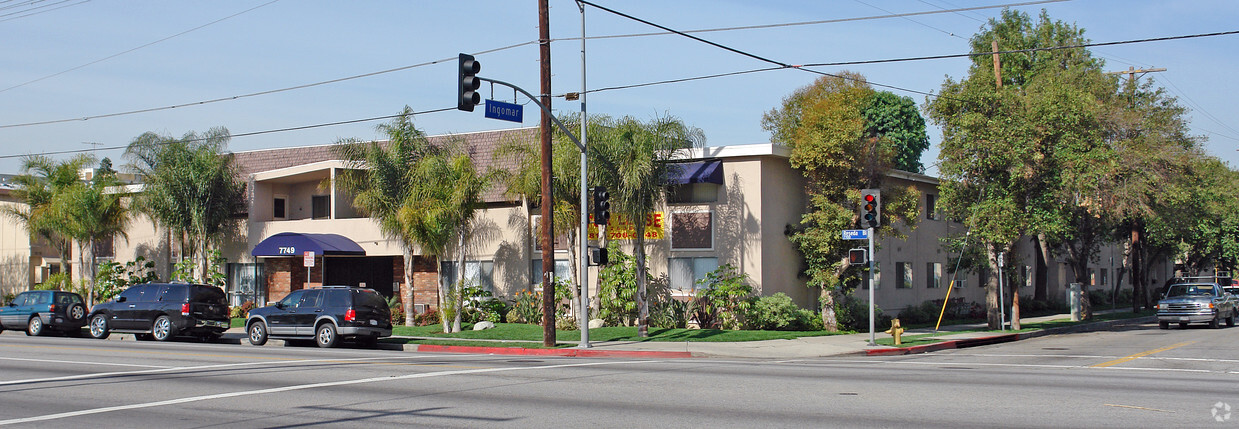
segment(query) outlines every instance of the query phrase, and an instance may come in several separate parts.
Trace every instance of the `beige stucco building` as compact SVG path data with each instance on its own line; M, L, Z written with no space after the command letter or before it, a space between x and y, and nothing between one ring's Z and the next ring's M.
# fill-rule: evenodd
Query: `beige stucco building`
M418 250L406 256L401 244L382 233L377 224L352 207L352 197L338 187L338 174L350 167L335 155L330 144L239 152L233 155L247 185L247 214L222 249L227 262L228 290L233 303L276 301L292 290L319 284L363 284L387 295L408 294L421 312L434 306L437 282L460 272L452 261L437 265ZM806 204L801 174L789 166L787 149L771 143L698 148L682 162L680 174L672 179L667 201L652 220L647 243L650 272L666 281L677 296L691 295L694 282L718 266L729 263L746 274L759 294L786 293L804 308L816 308L819 291L806 287L801 256L787 237L788 226L798 224ZM938 180L926 175L894 171L888 178L888 186L914 187L919 195L922 218L905 239L882 238L876 256L878 268L876 303L890 314L927 300L943 299L951 279L950 254L942 247L941 238L964 233L964 226L946 219L935 210ZM514 196L493 189L485 194L486 208L472 225L472 236L465 247L464 275L503 298L534 287L541 274L541 250L536 248L533 227L538 221L537 211ZM23 290L39 280L49 264L45 254L11 218L0 222L0 263L7 268L0 277L5 292ZM99 256L122 263L140 255L156 262L163 279L179 255L166 234L140 215L130 228L127 240L119 238ZM452 135L465 141L477 165L511 168L491 155L503 138L534 138L533 128ZM1092 268L1095 285L1111 288L1121 256L1120 248L1106 247ZM1017 271L1027 286L1020 294L1032 296L1033 248L1024 239L1007 267ZM951 296L984 303L983 273L961 273ZM1060 299L1073 274L1060 260L1048 263L1048 295ZM566 240L556 246L556 275L569 277L573 264ZM405 257L414 257L414 285L403 284ZM615 218L606 233L631 248ZM1168 278L1169 268L1163 264L1153 271L1154 282ZM313 267L306 268L306 250L314 250ZM590 279L597 279L597 268L591 268ZM0 198L0 204L16 204L10 199Z

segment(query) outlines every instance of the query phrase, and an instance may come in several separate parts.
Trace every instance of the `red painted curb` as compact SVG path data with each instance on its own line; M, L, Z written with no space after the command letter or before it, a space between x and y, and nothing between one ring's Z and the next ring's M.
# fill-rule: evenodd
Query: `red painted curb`
M896 348L874 349L866 350L866 356L887 356L896 355L917 354L941 350L958 348L955 340L950 341L945 341L937 343L903 348Z
M457 346L433 345L422 344L417 346L416 351L425 352L467 353L480 354L515 355L544 356L577 357L612 357L635 358L691 358L692 354L688 352L658 351L606 350L578 349L535 349L529 348L507 347Z

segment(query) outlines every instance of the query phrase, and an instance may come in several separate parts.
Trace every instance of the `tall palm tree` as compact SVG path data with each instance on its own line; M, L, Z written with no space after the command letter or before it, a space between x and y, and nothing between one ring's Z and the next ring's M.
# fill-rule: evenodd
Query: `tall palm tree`
M57 161L47 156L40 155L25 157L22 162L22 174L15 178L16 188L13 193L18 200L24 202L25 206L7 206L2 208L3 212L24 225L29 233L43 238L56 249L60 256L60 271L68 275L71 245L68 236L64 234L66 217L56 211L52 206L53 198L64 190L81 182L81 170L92 164L94 160L91 156L83 154L64 161Z
M129 225L130 213L122 201L122 194L118 193L116 187L119 183L114 174L97 174L88 182L80 182L63 190L54 197L51 206L65 218L63 234L77 242L82 278L87 281L88 291L88 305L93 305L95 296L94 277L96 268L93 250L98 240L119 235L127 238L126 229ZM91 249L89 268L87 261L87 248Z
M387 124L381 124L376 129L387 136L387 142L364 142L354 139L339 140L333 149L345 162L349 169L341 172L337 177L341 187L354 195L353 205L377 223L383 233L401 243L404 263L404 283L408 287L401 293L404 313L411 316L413 312L413 295L414 254L420 242L399 216L400 209L410 199L418 179L414 174L417 162L433 148L422 132L415 127L411 119L413 110L406 106L402 115ZM406 317L406 326L412 326L414 321L412 317Z
M244 186L227 147L230 136L226 128L216 127L201 135L189 132L179 139L148 132L134 139L126 150L126 156L132 160L129 166L144 182L144 191L137 196L136 205L158 224L170 229L182 242L188 256L196 259L199 267L198 281L207 281L209 268L209 250L236 229L238 220L235 215L245 211Z
M466 247L473 220L483 207L481 195L491 182L493 174L480 174L468 155L453 145L449 145L417 161L413 174L417 179L411 193L399 209L397 215L401 222L421 246L423 253L435 257L436 266L441 266L441 260L446 255L452 241L456 241L458 283L454 285L439 283L439 305L444 332L459 332L461 328L461 287L466 254Z
M700 129L688 126L674 117L657 117L648 122L643 122L631 117L625 117L615 120L605 120L597 133L591 134L590 143L591 167L599 182L608 187L613 211L630 219L636 226L634 254L638 289L638 335L647 337L649 312L648 303L644 230L645 220L664 200L664 191L669 170L668 161L686 156L689 149L704 147L704 135Z

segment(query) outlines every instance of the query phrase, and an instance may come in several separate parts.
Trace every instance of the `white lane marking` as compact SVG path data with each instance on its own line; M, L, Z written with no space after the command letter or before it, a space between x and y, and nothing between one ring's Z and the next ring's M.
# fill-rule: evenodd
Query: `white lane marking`
M61 381L107 377L114 376L137 375L177 371L186 371L256 365L279 364L324 362L355 361L399 359L424 359L432 356L411 356L407 357L378 357L346 359L342 358L310 359L274 361L247 362L185 367L168 367L157 369L134 371L123 371L100 373L82 374L78 375L32 379L0 381L0 386L19 384Z
M44 363L61 363L70 364L93 365L116 366L136 367L155 368L172 368L167 366L130 364L98 362L78 361L51 360L47 359L34 359L22 358L0 357L0 360L22 361L26 361Z
M1065 357L1068 358L1086 358L1109 359L1121 358L1121 356L1083 355L1051 355L1029 354L951 354L951 356L980 357L1022 357L1045 358ZM1207 362L1216 363L1239 363L1239 360L1233 359L1197 358L1173 357L1143 356L1134 360L1154 360L1177 361Z
M1118 370L1147 371L1182 372L1203 373L1214 372L1209 370L1193 369L1159 368L1146 368L1124 367L1095 367L1087 365L1059 365L1037 364L982 363L976 362L936 362L914 361L887 361L888 363L893 364L925 365L942 366L984 366L1007 367L1041 368L1064 369L1095 369Z
M388 376L363 379L296 385L258 390L225 393L183 398L161 401L99 408L0 421L0 426L5 425L28 423L127 410L165 406L192 402L277 393L291 391L379 382L458 375L513 371L624 364L651 363L660 361L611 361L550 365L531 367L511 367L442 371L438 372L410 374L402 376Z

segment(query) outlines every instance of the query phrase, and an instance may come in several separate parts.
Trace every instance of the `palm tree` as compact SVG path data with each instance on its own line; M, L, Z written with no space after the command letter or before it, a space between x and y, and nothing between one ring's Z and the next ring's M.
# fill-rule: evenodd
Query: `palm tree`
M401 243L404 263L404 283L407 287L402 295L404 313L411 316L413 312L413 299L412 294L414 267L414 253L420 241L404 223L399 214L401 207L408 201L418 180L414 174L416 163L433 148L422 132L415 127L411 120L412 112L406 105L402 115L395 119L389 124L381 124L376 128L388 137L387 143L363 142L353 139L338 140L334 149L350 169L342 171L337 177L342 188L354 195L353 205L377 222L382 232ZM412 317L406 317L406 326L412 326L414 321Z
M157 223L170 229L182 242L182 248L188 247L186 254L192 258L196 258L200 269L197 280L204 281L208 278L210 249L235 229L238 221L234 215L245 211L244 187L232 157L226 148L231 135L225 128L217 127L200 136L190 131L179 139L146 132L132 141L125 153L132 161L129 166L144 182L144 190L136 199L137 206Z
M631 117L624 117L617 120L604 120L598 132L592 134L589 145L592 169L598 182L608 187L614 212L622 215L633 221L637 228L634 252L638 290L638 336L647 337L649 316L645 252L644 221L664 199L664 189L669 170L668 161L684 157L689 149L704 146L704 135L700 129L690 127L674 117L659 117L645 123Z
M439 283L439 306L445 332L459 332L461 328L461 289L467 244L473 220L483 205L481 194L490 184L493 174L479 174L470 157L450 144L417 161L413 174L417 179L412 192L398 210L398 218L420 245L424 254L434 256L437 266L441 266L441 258L446 255L451 241L455 240L456 247L458 282L454 285Z
M113 173L97 174L87 183L80 182L63 190L54 196L51 206L64 217L64 235L76 240L82 275L88 286L88 305L93 305L95 296L94 277L96 268L93 250L96 242L101 239L118 235L128 238L125 229L129 226L130 213L123 203L121 194L117 192L116 186L120 184ZM89 268L87 268L87 248L92 249Z
M65 161L56 161L49 157L41 155L25 157L22 163L23 174L15 178L16 188L13 193L18 200L24 202L25 206L7 206L2 208L3 212L23 224L32 236L37 235L48 241L61 257L60 271L67 274L69 270L70 248L69 238L64 233L66 217L57 212L51 207L53 198L64 190L81 182L81 170L94 162L91 156L83 154Z

